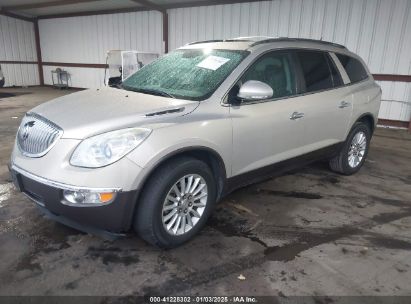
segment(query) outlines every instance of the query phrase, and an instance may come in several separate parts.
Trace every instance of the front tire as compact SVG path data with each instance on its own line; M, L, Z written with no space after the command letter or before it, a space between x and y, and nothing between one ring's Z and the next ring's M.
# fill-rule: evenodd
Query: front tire
M216 188L214 179L211 170L207 164L199 160L188 157L182 157L170 161L161 166L149 179L143 190L135 217L134 222L134 229L142 238L151 244L161 248L172 248L178 246L194 237L202 228L205 224L212 210L216 200Z
M368 153L371 136L371 132L369 126L362 122L357 122L353 127L348 135L343 147L337 156L330 160L330 167L332 171L346 175L351 175L357 172L361 168L364 163Z

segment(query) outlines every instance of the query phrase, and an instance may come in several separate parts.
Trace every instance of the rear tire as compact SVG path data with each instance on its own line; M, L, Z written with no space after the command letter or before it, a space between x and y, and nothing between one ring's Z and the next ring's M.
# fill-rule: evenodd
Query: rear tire
M188 157L182 157L170 161L159 167L149 179L144 188L139 201L137 212L134 218L134 228L138 235L151 244L161 248L172 248L180 245L189 240L201 230L205 224L215 204L216 198L216 187L212 172L207 164L199 160Z
M347 138L341 150L338 155L331 159L329 163L331 170L338 173L346 175L351 175L357 172L361 168L364 163L368 153L371 136L371 132L369 126L362 122L355 123L347 137Z

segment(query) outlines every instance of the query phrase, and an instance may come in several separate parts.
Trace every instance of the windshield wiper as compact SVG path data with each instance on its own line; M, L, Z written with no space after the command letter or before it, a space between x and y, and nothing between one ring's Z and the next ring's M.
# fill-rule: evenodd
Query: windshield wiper
M168 93L160 90L152 89L134 89L136 88L122 86L123 89L132 91L137 92L141 92L139 93L154 95L159 96L163 96L173 98L177 98L171 94Z

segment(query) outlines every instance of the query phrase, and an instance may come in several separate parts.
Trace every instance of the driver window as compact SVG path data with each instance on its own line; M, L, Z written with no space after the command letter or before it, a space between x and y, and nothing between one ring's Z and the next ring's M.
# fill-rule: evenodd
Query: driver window
M255 80L263 82L269 85L273 90L273 99L294 95L296 87L295 82L295 77L292 66L290 54L282 52L273 52L262 56L249 68L241 78L238 84L238 88L247 81L251 80Z

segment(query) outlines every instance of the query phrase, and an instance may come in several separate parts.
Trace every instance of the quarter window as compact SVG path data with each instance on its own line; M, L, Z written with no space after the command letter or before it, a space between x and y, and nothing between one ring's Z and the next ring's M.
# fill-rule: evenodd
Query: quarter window
M240 85L250 80L255 80L263 82L269 85L273 90L273 98L279 98L295 94L295 74L291 62L291 58L290 54L282 52L273 52L262 56L249 68L241 78Z
M336 54L336 55L344 68L346 70L347 74L350 79L351 83L355 83L363 80L369 77L366 70L360 61L352 57L340 54Z
M343 85L344 84L340 74L337 69L334 62L331 58L329 54L325 54L328 63L330 68L333 82L334 87L338 87Z
M329 63L327 62L327 58L325 53L317 51L298 51L297 54L305 81L305 92L311 92L329 89L333 87L333 76L332 76Z

